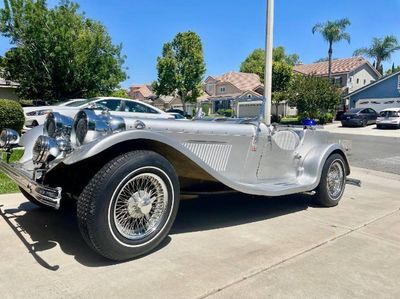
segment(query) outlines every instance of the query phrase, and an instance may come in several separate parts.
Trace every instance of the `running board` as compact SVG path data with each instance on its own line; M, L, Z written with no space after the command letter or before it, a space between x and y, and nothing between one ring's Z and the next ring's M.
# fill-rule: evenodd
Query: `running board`
M346 184L353 185L359 187L361 187L361 181L357 179L347 178L346 179Z

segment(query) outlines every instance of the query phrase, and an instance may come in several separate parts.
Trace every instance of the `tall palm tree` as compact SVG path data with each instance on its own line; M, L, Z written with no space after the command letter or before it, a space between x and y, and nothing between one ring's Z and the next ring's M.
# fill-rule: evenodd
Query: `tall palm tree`
M333 21L328 21L324 23L319 23L315 25L312 29L312 33L314 34L317 32L321 33L325 41L327 41L329 45L328 56L328 76L331 80L331 73L333 46L333 44L342 40L346 40L350 44L350 35L344 30L351 24L347 17L339 20Z
M375 59L375 67L377 71L383 74L383 69L382 62L390 59L392 54L396 51L400 50L400 46L395 36L390 35L383 38L373 38L372 45L368 48L361 48L354 51L353 55L356 56L361 55L365 55L371 58Z

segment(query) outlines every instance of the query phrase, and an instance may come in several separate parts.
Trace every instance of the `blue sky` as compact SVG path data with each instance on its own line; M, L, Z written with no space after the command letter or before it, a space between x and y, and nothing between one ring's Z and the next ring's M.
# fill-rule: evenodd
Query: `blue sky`
M241 62L253 49L264 46L265 16L265 0L196 0L112 0L79 0L79 4L88 17L99 20L106 26L115 43L123 43L123 53L128 56L125 65L128 69L129 79L121 85L127 87L134 83L147 83L156 79L156 57L160 55L163 43L172 39L177 32L191 30L199 34L203 42L207 71L207 75L218 74L233 70L238 70ZM344 41L334 46L334 57L338 58L351 56L355 49L369 45L372 38L392 34L400 40L400 0L339 0L333 1L311 0L275 0L275 19L274 44L284 46L288 53L298 53L303 63L310 63L321 57L326 57L327 47L321 36L312 34L311 29L315 23L347 17L351 20L352 24L348 30L352 38L351 45ZM8 40L0 36L0 55L9 48ZM385 67L391 66L392 62L400 66L400 50ZM50 0L48 4L53 5L58 1Z

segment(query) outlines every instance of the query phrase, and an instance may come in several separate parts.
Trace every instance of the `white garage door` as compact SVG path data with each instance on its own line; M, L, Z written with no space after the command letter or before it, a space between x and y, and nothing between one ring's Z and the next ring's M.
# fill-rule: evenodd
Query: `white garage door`
M356 108L371 108L378 112L382 111L383 109L390 108L399 108L400 106L400 98L385 98L381 99L362 99L356 102Z

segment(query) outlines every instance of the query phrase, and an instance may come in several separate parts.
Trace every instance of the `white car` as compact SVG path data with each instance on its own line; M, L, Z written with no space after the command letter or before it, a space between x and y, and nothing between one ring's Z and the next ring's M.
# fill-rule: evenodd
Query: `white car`
M74 99L54 106L28 107L24 108L25 122L25 129L27 129L43 124L48 113L53 112L58 112L66 116L73 118L79 110L90 107L92 107L96 110L109 110L111 114L126 117L151 118L173 118L175 117L157 108L145 103L135 100L123 98L111 97L97 97L99 98L83 99Z
M400 108L389 108L382 110L379 114L378 119L377 117L376 124L378 129L389 127L394 128L399 128L400 130Z

